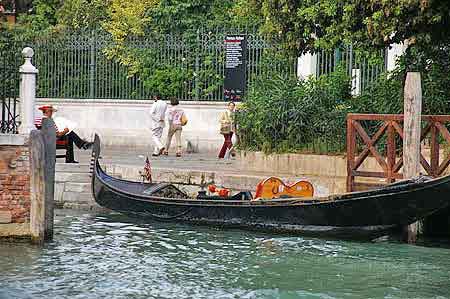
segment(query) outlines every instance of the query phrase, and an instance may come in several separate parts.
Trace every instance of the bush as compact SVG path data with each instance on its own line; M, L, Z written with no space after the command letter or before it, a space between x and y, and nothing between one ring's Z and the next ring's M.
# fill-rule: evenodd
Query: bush
M348 110L351 97L350 92L350 79L341 68L330 75L306 81L298 81L296 77L286 78L280 76L264 79L258 79L250 88L245 102L244 109L237 114L237 119L241 140L240 146L245 149L260 150L267 152L319 151L323 144L326 152L342 150L343 144L342 140L345 140L345 118Z

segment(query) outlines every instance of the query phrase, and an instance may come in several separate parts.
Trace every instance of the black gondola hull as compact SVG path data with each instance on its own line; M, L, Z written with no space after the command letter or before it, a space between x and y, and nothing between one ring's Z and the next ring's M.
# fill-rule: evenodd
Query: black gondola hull
M104 207L138 218L162 221L180 221L200 224L257 229L286 232L293 232L306 235L327 236L351 239L369 239L381 236L395 227L412 223L438 210L446 207L450 202L450 177L446 177L416 184L405 185L395 188L373 191L352 193L330 197L328 201L305 203L292 199L269 201L218 201L191 199L177 199L153 197L142 193L150 185L122 180L111 177L102 171L97 159L94 163L92 186L93 194L97 203Z

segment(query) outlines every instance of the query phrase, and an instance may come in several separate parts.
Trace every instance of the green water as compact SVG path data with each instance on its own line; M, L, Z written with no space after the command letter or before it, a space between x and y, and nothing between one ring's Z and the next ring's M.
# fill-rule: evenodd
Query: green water
M396 243L362 243L276 235L233 230L223 230L169 223L141 223L117 214L68 214L64 211L57 211L54 241L41 248L26 244L0 243L0 298L228 298L450 298L450 249L414 246Z

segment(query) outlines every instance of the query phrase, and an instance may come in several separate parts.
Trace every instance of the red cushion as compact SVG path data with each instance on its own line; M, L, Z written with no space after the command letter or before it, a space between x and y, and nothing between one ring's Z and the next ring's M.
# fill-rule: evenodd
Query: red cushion
M56 145L66 146L68 142L66 141L68 140L56 140Z

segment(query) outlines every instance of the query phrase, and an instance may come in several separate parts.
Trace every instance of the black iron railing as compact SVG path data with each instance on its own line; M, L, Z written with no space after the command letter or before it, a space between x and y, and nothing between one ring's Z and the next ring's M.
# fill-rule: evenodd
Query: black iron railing
M16 53L4 48L0 50L0 133L17 134L20 123L20 119L19 114L20 110L19 101L19 74L20 52Z

